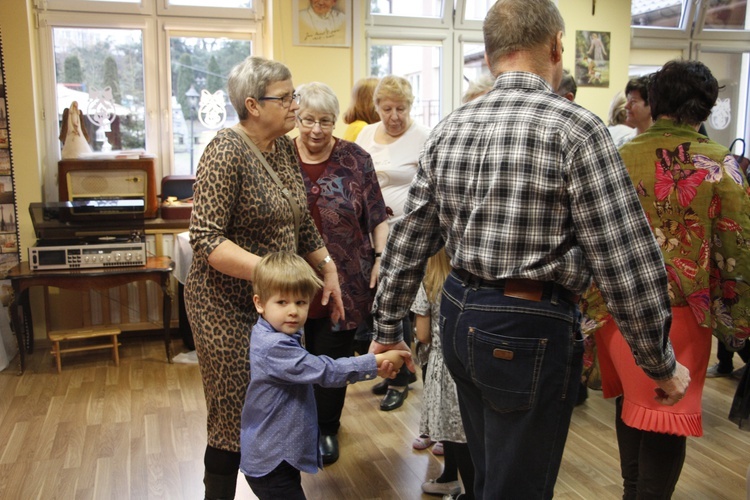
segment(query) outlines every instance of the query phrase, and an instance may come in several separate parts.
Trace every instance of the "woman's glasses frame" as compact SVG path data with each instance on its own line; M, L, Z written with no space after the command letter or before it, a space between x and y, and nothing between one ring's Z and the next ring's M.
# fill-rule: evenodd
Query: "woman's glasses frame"
M297 119L304 128L312 129L317 124L321 129L325 131L332 130L335 125L335 121L326 119L320 120L314 120L310 118L303 118L298 115Z
M258 98L258 101L279 101L282 107L287 108L291 106L292 100L298 104L299 104L300 100L300 95L294 92L293 94L280 97L274 96L266 96Z

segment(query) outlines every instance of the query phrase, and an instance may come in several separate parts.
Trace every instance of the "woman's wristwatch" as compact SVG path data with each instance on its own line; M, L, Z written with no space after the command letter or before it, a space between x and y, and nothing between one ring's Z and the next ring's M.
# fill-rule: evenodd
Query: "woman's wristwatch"
M321 272L325 265L330 262L332 261L332 259L330 255L326 255L317 265L317 269L320 273Z
M382 252L374 252L374 257L375 259L383 257L382 256Z

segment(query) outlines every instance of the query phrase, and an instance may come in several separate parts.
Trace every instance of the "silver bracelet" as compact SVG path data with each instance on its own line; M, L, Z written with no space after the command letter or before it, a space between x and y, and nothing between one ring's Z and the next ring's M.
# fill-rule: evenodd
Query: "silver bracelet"
M326 264L332 261L332 259L329 254L325 256L317 265L317 270L320 272Z

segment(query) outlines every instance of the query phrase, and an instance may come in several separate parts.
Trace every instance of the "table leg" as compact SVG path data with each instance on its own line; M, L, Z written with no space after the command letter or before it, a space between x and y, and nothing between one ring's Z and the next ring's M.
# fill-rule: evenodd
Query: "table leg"
M24 335L26 334L24 322L25 312L28 305L28 289L21 291L21 292L14 290L14 294L13 299L10 305L10 318L15 334L17 342L19 354L19 366L18 375L23 375L25 368L26 340ZM18 314L20 306L24 311L23 315Z
M169 288L169 279L170 275L168 272L162 280L163 306L164 338L165 346L168 363L172 363L172 355L170 334L171 322L171 303L172 301L171 292Z

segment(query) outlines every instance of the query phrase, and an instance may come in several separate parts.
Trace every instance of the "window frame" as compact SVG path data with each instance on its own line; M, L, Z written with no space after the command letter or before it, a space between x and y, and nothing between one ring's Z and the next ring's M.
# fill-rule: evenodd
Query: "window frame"
M750 42L750 28L744 30L726 29L728 30L716 29L705 29L705 22L708 12L708 6L706 1L701 1L695 19L695 27L693 35L693 40L708 41L739 41Z
M631 44L636 38L657 39L688 39L691 35L692 28L695 15L695 0L685 0L685 11L681 21L681 25L676 28L654 27L635 26L631 25Z
M462 17L466 10L466 0L443 0L443 18L421 18L372 14L370 1L366 2L364 33L357 33L357 22L355 25L354 38L363 35L365 42L365 68L354 67L354 81L370 75L370 52L372 45L384 43L407 44L411 43L438 42L442 44L442 51L440 77L440 94L441 120L461 104L462 87L461 83L463 64L463 40L472 43L484 43L482 31L482 22L472 21L464 21ZM408 27L408 30L398 29Z
M232 38L250 40L255 55L262 54L262 32L260 24L249 31L246 23L239 21L225 23L220 26L209 25L190 19L175 19L170 18L158 20L159 54L158 52L159 67L166 68L171 68L170 36L187 37L216 36L220 33L224 34L241 35ZM172 98L171 100L172 78L171 69L163 75L164 84L160 86L160 96L161 102L169 103L167 107L163 107L159 118L164 130L161 136L160 148L174 173L175 161L173 143Z
M365 11L365 22L366 26L372 26L418 28L449 29L452 24L453 10L446 8L446 4L450 3L454 0L441 0L443 13L442 17L425 17L405 16L371 13L371 4L369 0L363 0L366 2Z
M660 28L652 27L646 28L631 26L631 49L648 50L655 50L674 49L681 50L683 59L699 59L702 52L737 54L750 53L748 42L750 42L750 28L745 30L720 30L704 28L708 7L707 3L703 0L687 0L686 25L680 30L669 28ZM746 142L750 141L750 87L746 86L746 93L738 100L736 112L743 115L738 122L738 127L744 129L739 132Z
M442 111L441 118L453 109L451 105L451 86L445 83L451 81L451 76L453 53L452 39L445 30L437 32L432 30L416 29L410 30L409 36L405 37L402 31L394 30L390 26L389 29L370 30L366 30L366 40L365 44L367 59L366 70L369 76L369 57L372 46L384 44L403 45L430 45L441 48L440 86L439 93L440 108ZM415 104L420 96L415 96Z
M143 33L144 109L144 131L146 151L156 157L156 174L158 178L174 173L174 154L172 142L171 68L169 57L169 37L177 32L181 36L211 36L220 37L224 34L251 41L254 55L264 55L264 27L262 19L250 22L242 19L225 19L218 24L215 17L178 17L158 15L154 7L147 16L136 13L137 9L115 16L102 16L103 13L114 13L108 8L98 12L76 10L71 7L81 8L82 0L70 0L71 8L64 10L38 10L39 27L38 32L40 58L41 100L44 110L55 110L51 116L47 115L48 111L43 111L43 140L47 153L42 170L44 201L58 200L57 179L57 163L61 158L61 148L57 116L56 77L53 30L57 28L110 29L138 29ZM141 7L147 2L153 7L157 0L142 0ZM58 4L63 1L68 5L67 0L47 0L51 4ZM114 3L115 8L121 8L122 4ZM101 4L111 8L109 2ZM156 57L145 57L153 53Z
M263 0L251 0L252 5L249 9L241 8L202 7L175 5L170 5L168 0L142 0L138 2L79 0L34 0L37 8L54 11L99 12L99 13L153 15L168 16L182 16L204 18L251 19L258 20L263 18Z

